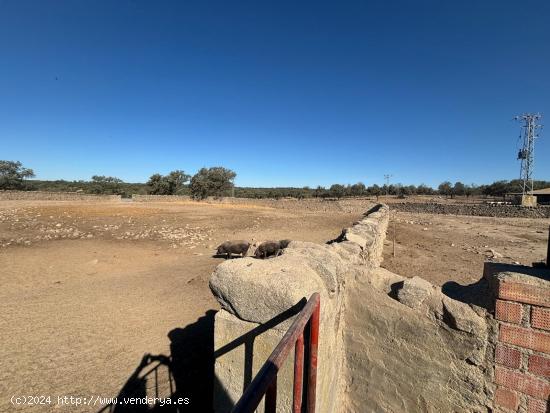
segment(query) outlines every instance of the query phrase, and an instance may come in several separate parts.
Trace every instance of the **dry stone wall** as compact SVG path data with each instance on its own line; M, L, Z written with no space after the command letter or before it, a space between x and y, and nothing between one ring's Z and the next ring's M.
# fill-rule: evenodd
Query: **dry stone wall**
M365 214L364 218L342 232L334 242L324 245L302 242L292 242L282 256L267 260L249 258L229 260L217 267L210 280L210 287L222 308L215 317L215 383L214 405L216 413L228 412L275 347L292 321L286 314L317 291L321 296L320 338L318 363L317 411L322 412L474 412L485 413L493 411L494 385L493 381L495 341L497 325L488 310L492 285L484 279L478 285L459 287L470 293L473 288L483 300L474 300L465 292L444 293L441 289L420 278L407 279L379 267L389 216L389 207L380 204ZM278 376L278 412L290 412L292 396L292 356Z
M347 277L366 266L375 266L379 261L390 210L385 206L379 206L352 228L344 230L339 242L326 245L292 241L282 256L273 259L261 260L250 258L229 260L217 267L210 280L211 290L223 308L217 315L215 323L216 384L214 403L216 413L228 412L286 331L293 319L280 317L316 292L320 292L321 300L319 355L317 390L317 411L331 413L339 410L344 383L342 367L344 363L343 336L345 295L343 294ZM278 411L287 412L291 410L292 390L292 358L290 358L278 378ZM255 335L266 325L271 326L267 332ZM230 352L223 349L234 348Z
M26 200L57 201L79 201L102 202L114 202L121 201L121 195L102 195L88 194L76 192L59 192L37 191L0 191L0 201L3 200L9 201L14 200Z
M190 201L192 197L184 195L154 195L136 194L132 194L132 201L135 202L173 202Z
M400 212L423 213L435 214L456 215L487 216L492 217L535 218L550 218L550 206L526 207L515 205L501 205L479 204L451 204L431 203L409 202L393 203L390 209Z
M334 211L338 212L349 213L363 212L373 205L373 201L367 198L361 199L340 199L342 200L330 199L311 198L305 199L286 198L276 199L265 199L237 198L229 197L218 199L209 196L209 198L198 202L212 204L247 205L261 206L271 208L294 210L298 209L316 212ZM192 200L189 196L169 195L145 195L133 194L131 199L135 202L188 202Z

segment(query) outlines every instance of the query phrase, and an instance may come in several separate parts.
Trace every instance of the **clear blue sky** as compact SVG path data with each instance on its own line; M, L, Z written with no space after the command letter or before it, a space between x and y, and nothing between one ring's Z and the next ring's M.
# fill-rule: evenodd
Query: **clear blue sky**
M431 1L285 2L77 0L0 0L0 159L19 160L36 171L40 179L88 179L95 174L118 176L126 181L143 182L153 173L181 169L193 174L202 166L224 165L238 172L236 183L242 186L312 186L336 183L382 183L384 173L393 174L392 182L436 185L444 180L478 183L518 178L517 145L519 126L512 117L523 112L543 112L550 124L550 1ZM550 129L537 140L535 178L550 180Z

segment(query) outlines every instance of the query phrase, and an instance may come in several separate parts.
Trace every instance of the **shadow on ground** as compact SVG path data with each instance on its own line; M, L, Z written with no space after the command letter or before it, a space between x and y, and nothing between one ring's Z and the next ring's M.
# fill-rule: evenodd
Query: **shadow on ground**
M214 320L215 310L209 310L195 322L183 328L176 328L167 333L170 340L170 356L145 354L137 367L116 396L116 400L102 408L98 413L151 412L212 412L212 395L214 383L214 359L213 342ZM132 404L125 403L129 398L141 399Z
M486 279L482 278L474 283L466 285L462 285L454 281L447 282L441 287L442 293L451 298L464 303L478 306L492 312L493 302L494 302L493 295L489 284Z
M170 356L145 354L141 361L112 402L101 409L97 413L156 412L197 412L206 413L213 412L213 393L216 389L216 405L228 412L233 407L234 403L214 374L214 365L215 359L244 346L244 363L243 392L253 379L253 350L255 338L299 313L306 303L305 298L294 306L214 351L214 310L209 310L195 322L183 328L175 328L168 333L170 343ZM131 404L126 402L132 398L137 400Z

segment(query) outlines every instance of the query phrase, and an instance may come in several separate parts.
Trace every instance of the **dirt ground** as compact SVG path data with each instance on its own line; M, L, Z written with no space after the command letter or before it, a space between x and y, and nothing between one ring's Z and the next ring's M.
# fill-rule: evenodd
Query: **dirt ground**
M213 313L219 308L208 287L208 277L221 259L212 256L216 245L227 239L265 240L287 238L321 243L336 237L342 228L351 224L361 214L293 211L254 206L214 205L191 203L142 203L94 204L35 201L0 202L0 331L0 411L101 411L101 400L95 399L92 406L57 406L57 396L114 397L132 387L148 386L147 395L169 385L168 381L136 383L133 373L143 375L146 367L156 366L146 360L140 365L144 354L172 356L172 370L179 394L192 399L181 411L209 412L211 389L207 379L212 349ZM51 403L37 406L12 406L9 401L12 395L51 395Z
M227 239L248 239L252 241L287 238L321 243L336 237L342 228L351 224L361 216L361 207L353 210L313 211L306 208L280 209L254 205L209 204L189 202L165 203L130 203L94 204L45 201L2 201L0 205L0 329L0 411L74 411L99 412L106 401L95 398L162 393L182 395L192 400L179 411L206 412L210 410L213 316L218 307L208 288L209 275L221 259L212 256L216 245ZM475 282L481 276L484 259L530 264L545 257L549 220L492 218L401 213L392 213L384 255L384 267L403 276L420 276L439 286L451 280L464 284ZM12 395L50 395L52 402L36 406L14 406L9 402ZM169 356L173 382L155 376L167 363L163 357L143 358L146 354ZM58 396L87 397L89 406L58 405ZM396 256L392 257L394 224L396 237ZM108 408L104 411L124 411L119 408Z
M470 284L481 278L484 261L494 261L527 265L544 260L546 256L550 219L500 218L392 212L385 245L383 267L395 273L408 277L419 276L437 285L442 285L448 281L455 281L461 284ZM395 235L395 258L393 254L393 241Z

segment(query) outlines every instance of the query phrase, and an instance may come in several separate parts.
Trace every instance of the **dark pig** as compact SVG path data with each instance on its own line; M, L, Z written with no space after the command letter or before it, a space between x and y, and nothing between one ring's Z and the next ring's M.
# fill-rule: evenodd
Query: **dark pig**
M249 242L242 240L236 240L232 241L227 241L218 246L217 251L217 255L226 255L226 258L231 258L232 254L239 254L243 257L245 257L248 251L251 244Z
M255 257L258 258L262 258L262 259L274 256L276 257L280 255L283 249L287 247L292 240L282 240L280 241L268 241L261 243L258 247L255 252Z
M287 248L291 241L292 243L292 240L290 240L286 239L284 240L280 240L279 242L281 250L282 249L283 249Z

